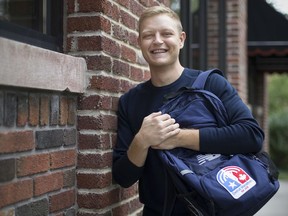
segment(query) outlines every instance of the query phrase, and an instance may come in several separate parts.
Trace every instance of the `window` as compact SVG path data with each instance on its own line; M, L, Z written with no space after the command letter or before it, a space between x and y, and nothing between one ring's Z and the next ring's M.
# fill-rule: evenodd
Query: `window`
M44 48L60 52L62 52L63 36L63 0L0 0L0 37L4 37Z
M206 16L207 12L207 0L190 0L186 1L176 0L171 0L171 8L178 13L181 19L184 30L186 32L187 36L186 40L185 45L181 52L180 59L181 63L186 67L189 67L197 69L203 69L203 70L207 68L207 20Z

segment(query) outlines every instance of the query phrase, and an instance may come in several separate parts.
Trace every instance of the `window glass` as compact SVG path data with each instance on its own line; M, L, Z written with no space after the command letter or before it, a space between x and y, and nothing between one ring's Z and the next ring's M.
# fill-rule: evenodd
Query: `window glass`
M0 0L0 36L5 37L45 48L50 49L57 51L62 51L63 35L63 0Z
M185 1L177 0L171 0L170 7L178 14L181 19L184 30L187 36L184 48L181 50L180 59L181 63L186 67L191 67L199 69L203 67L203 63L201 64L201 53L206 48L201 45L203 38L207 36L203 35L203 28L207 27L202 25L205 20L205 17L202 17L204 13L201 13L201 6L203 6L200 0L189 0ZM203 54L202 57L203 59Z
M0 8L2 21L3 20L5 20L15 24L42 32L43 32L43 1L25 0L20 1L18 0L0 0L1 4Z

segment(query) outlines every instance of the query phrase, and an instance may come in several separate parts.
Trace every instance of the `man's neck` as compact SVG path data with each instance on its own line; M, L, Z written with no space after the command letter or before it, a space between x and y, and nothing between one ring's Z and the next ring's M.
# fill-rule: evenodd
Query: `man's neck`
M153 85L159 87L168 85L172 83L178 79L181 75L184 69L179 63L178 65L177 65L173 67L169 66L170 67L150 67L151 79Z

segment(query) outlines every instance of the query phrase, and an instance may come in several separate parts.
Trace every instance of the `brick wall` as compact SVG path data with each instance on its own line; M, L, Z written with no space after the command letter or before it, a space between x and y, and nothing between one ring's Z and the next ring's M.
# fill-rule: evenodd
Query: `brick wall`
M248 62L247 53L247 0L238 1L240 0L228 0L227 3L227 62L227 66L228 78L238 91L241 98L246 102L247 102L247 67Z
M241 1L237 0L229 0L225 1L226 5L226 23L220 23L220 25L226 25L226 72L227 78L231 83L235 87L239 93L240 97L247 103L247 49L247 40L246 36L247 32L247 1L245 0ZM219 28L218 30L219 22L218 18L219 6L219 0L210 0L208 6L208 28L207 32L208 36L208 67L218 67L219 57Z
M112 160L112 149L116 141L117 120L116 113L118 101L119 97L130 88L139 82L148 79L149 74L141 56L137 42L137 33L138 17L145 8L150 6L159 4L161 2L167 5L169 1L156 1L152 0L146 1L131 0L129 1L119 0L115 1L107 0L102 1L86 0L67 0L67 37L65 49L68 54L83 57L86 59L88 71L86 75L86 79L88 83L86 91L78 100L78 115L79 149L77 171L77 185L78 189L77 200L79 209L78 216L99 215L127 215L140 214L142 207L138 200L137 190L137 184L128 189L124 189L112 182L111 170Z
M76 147L77 136L76 125L76 107L77 99L75 94L70 94L57 92L26 89L18 89L2 86L0 89L0 215L33 216L53 214L56 215L75 215L76 209L76 194L75 181L76 159L77 152Z

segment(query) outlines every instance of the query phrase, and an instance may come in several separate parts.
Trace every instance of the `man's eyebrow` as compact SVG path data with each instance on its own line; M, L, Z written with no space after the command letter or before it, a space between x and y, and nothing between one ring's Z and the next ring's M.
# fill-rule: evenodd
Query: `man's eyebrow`
M165 28L161 29L162 28L156 30L165 31L171 31L175 32L176 31L172 28ZM147 29L145 30L146 29L142 30L142 34L143 33L149 32L147 33L152 32L156 31L154 30L156 29Z

